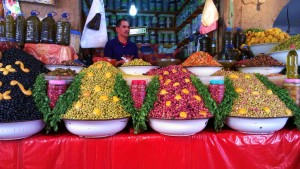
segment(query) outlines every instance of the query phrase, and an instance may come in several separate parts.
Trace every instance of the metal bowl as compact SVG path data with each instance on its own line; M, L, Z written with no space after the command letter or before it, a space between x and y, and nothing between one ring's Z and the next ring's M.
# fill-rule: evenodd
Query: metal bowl
M161 67L164 67L172 65L179 65L181 62L182 61L178 59L168 58L164 58L162 59L157 59L157 65Z

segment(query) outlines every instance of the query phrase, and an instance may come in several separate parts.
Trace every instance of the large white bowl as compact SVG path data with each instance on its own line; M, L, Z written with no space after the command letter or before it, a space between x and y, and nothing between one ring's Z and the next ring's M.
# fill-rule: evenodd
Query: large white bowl
M45 124L43 120L34 120L30 121L14 122L3 123L0 123L0 140L15 140L25 138L33 135L41 131L45 126Z
M64 119L64 122L67 129L70 132L81 137L90 138L94 138L107 137L115 134L123 130L126 126L129 118L120 118L122 119L102 120L80 120Z
M285 51L281 51L269 53L270 56L278 61L284 63L282 64L286 64L286 59L289 51L287 50ZM299 57L300 55L300 50L296 50L296 51L298 55ZM298 59L298 65L300 65L300 59Z
M224 76L197 76L201 81L204 85L209 85L211 80L224 80Z
M241 68L237 68L240 72L247 73L259 73L263 75L276 74L281 72L285 67L243 67Z
M265 54L269 53L269 51L277 45L279 44L277 43L264 43L262 44L255 44L250 46L250 49L254 55L255 56L260 55L258 54L263 53Z
M227 117L226 120L226 125L233 129L244 133L253 134L270 134L283 128L285 125L289 117L285 117L263 118L253 118L233 117Z
M73 66L59 65L45 65L46 68L52 71L53 71L58 68L66 69L70 68L71 70L75 70L76 73L79 73L83 68L83 66Z
M192 66L190 67L184 67L188 70L193 73L197 76L209 76L222 69L224 67L204 67Z
M153 130L154 130L164 135L173 136L186 136L193 135L203 130L206 126L208 122L209 118L198 119L186 120L177 120L163 119L149 118L149 124Z
M125 73L127 74L136 75L142 75L146 73L150 70L154 68L158 68L158 66L119 66L121 67L117 67Z

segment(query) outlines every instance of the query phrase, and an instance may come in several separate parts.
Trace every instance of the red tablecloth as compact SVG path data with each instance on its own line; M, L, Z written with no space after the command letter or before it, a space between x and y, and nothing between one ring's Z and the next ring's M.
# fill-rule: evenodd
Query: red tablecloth
M149 132L138 135L134 135L123 131L123 132L111 137L94 139L87 139L78 137L67 132L54 135L46 135L41 133L25 139L14 141L0 141L0 168L3 169L92 169L201 169L289 169L300 169L300 131L296 129L284 129L273 134L269 135L249 135L230 130L225 130L220 133L217 133L209 129L192 136L186 137L172 137L166 136L153 132Z

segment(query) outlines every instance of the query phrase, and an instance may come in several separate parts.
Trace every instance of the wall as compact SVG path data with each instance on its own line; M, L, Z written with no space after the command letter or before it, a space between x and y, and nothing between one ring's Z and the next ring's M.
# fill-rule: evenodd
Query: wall
M289 0L233 0L234 8L234 16L233 27L240 27L244 29L251 28L261 28L265 29L272 28L274 22L277 16L281 10L286 4ZM229 1L231 0L220 0L221 5L220 14L224 21L223 23L227 26L229 25Z
M67 12L71 14L69 17L71 24L72 29L79 30L81 30L82 11L81 6L81 0L56 0L56 4L54 5L48 5L36 3L24 2L20 2L20 4L22 12L26 14L25 18L29 17L30 15L31 10L36 10L40 12L40 13L39 17L43 18L44 17L50 12L54 11L58 14L53 18L57 21L60 17L63 12Z

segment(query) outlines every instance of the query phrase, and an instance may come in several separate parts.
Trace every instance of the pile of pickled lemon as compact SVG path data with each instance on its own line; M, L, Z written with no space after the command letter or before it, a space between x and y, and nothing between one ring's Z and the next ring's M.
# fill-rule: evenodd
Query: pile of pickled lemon
M290 37L287 33L282 31L281 29L277 28L270 28L272 29L268 29L263 31L254 32L256 31L249 31L245 32L246 36L246 44L249 45L265 43L275 43L282 42L290 38Z

